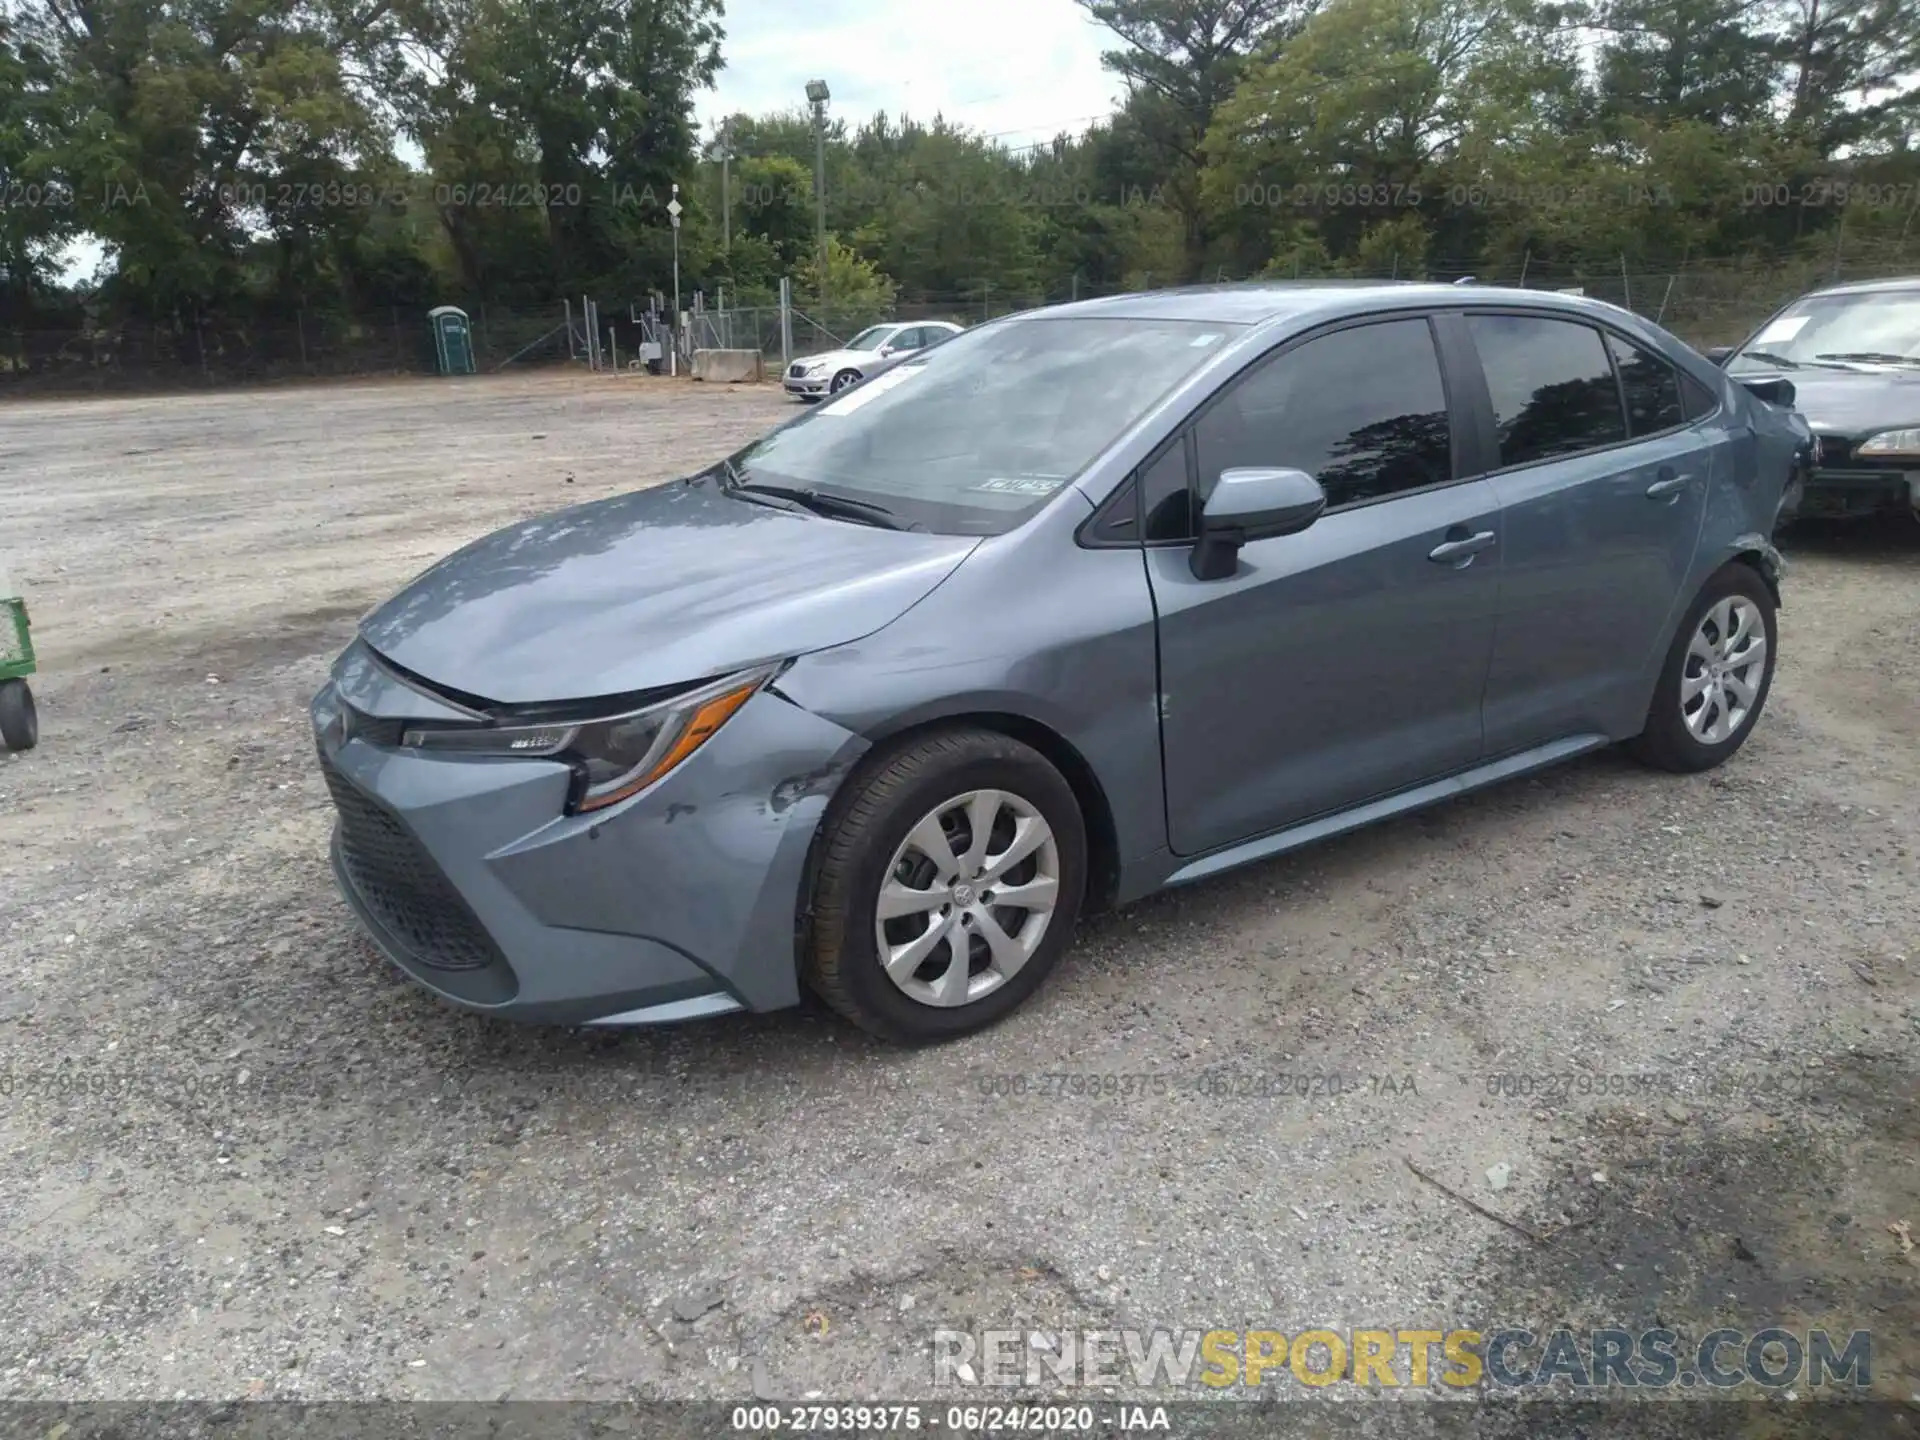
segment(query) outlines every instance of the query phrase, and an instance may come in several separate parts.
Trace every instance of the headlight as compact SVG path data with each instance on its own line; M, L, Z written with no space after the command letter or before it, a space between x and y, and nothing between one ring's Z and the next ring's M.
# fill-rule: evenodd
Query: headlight
M823 373L829 367L823 362L808 363L802 373L807 376L814 376Z
M1920 457L1920 427L1885 431L1871 437L1857 447L1855 453L1859 455Z
M407 727L402 736L403 746L473 756L552 758L571 765L576 775L568 809L577 812L599 809L638 793L677 767L714 735L779 669L773 666L742 672L649 707L600 718L517 725Z

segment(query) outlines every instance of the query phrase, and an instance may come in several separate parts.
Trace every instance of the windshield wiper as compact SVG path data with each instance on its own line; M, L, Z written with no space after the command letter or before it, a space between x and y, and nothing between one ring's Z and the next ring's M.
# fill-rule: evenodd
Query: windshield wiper
M1816 355L1814 359L1830 361L1911 365L1920 365L1920 357L1886 352L1831 352Z
M1735 358L1747 360L1754 360L1767 364L1773 364L1792 369L1800 367L1800 363L1774 352L1748 349L1740 352Z
M730 494L749 492L741 497L751 502L790 512L799 512L806 508L788 495L773 488L746 485L737 467L728 459L722 459L714 469L718 471L718 483L723 492Z
M813 488L780 486L766 483L741 481L736 478L729 488L733 491L785 499L820 514L894 530L913 529L884 506L873 503L825 493ZM728 474L737 477L738 472L729 463Z

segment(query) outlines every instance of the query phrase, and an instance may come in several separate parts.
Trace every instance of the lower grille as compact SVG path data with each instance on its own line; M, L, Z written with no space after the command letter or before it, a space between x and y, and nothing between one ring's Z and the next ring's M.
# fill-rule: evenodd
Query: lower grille
M478 970L504 961L504 957L470 908L419 842L396 818L352 784L323 755L320 765L340 819L340 858L357 897L384 929L423 965L445 970Z

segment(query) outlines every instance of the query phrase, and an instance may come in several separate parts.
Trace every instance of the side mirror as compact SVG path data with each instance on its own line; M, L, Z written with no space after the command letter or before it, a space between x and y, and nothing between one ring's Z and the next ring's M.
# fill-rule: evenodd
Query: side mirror
M895 348L891 345L883 345L878 352L880 358L891 358L896 352Z
M1704 352L1707 359L1718 366L1724 366L1727 361L1735 352L1736 346L1715 346Z
M1790 410L1796 405L1797 393L1793 382L1783 377L1770 378L1743 378L1740 382L1748 391L1767 403Z
M1314 523L1327 506L1327 495L1317 479L1297 469L1245 468L1225 470L1201 511L1199 538L1192 551L1190 565L1195 578L1206 580L1223 579L1233 574L1241 545L1252 541L1298 533Z

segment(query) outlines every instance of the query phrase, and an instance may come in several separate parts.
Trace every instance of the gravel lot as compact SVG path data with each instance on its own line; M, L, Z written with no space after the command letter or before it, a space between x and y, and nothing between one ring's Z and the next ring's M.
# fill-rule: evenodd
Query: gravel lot
M924 1397L935 1325L1431 1326L1517 1321L1873 1330L1875 1390L1902 1405L1920 1389L1920 1278L1890 1224L1920 1225L1920 526L1816 533L1794 542L1775 695L1754 741L1721 773L1678 780L1606 754L1095 921L1035 1004L992 1033L930 1052L884 1049L817 1009L621 1035L518 1029L453 1013L401 981L357 933L324 861L329 817L303 709L360 614L446 550L512 519L686 472L788 413L779 393L629 378L532 376L0 407L0 551L29 589L41 655L41 748L0 763L0 1395L15 1397ZM1342 1094L1264 1094L1258 1076L1347 1076ZM1161 1076L1127 1095L1045 1076ZM1558 1093L1489 1094L1497 1074L1549 1078Z

